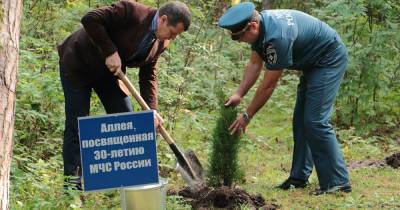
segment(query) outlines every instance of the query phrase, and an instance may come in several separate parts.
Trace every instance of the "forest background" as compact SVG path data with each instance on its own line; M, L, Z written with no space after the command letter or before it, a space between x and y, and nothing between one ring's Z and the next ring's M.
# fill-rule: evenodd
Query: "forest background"
M84 203L78 193L71 197L62 193L63 176L61 150L64 125L64 107L62 90L59 79L58 58L55 46L80 26L80 18L91 9L111 4L113 0L24 0L23 5L23 15L21 25L20 49L15 126L15 137L11 175L10 209L118 209L120 202L119 191L84 194ZM347 162L371 160L380 160L400 150L400 35L399 31L400 7L397 0L318 0L306 1L285 0L281 1L267 1L273 8L297 9L315 16L326 22L338 31L349 50L349 65L336 102L333 122ZM217 27L217 19L232 2L221 0L186 0L193 14L193 22L189 31L179 36L159 60L159 111L165 119L167 128L182 147L194 149L203 163L207 162L210 149L211 130L215 127L219 106L216 94L217 87L222 87L227 95L232 93L240 82L244 66L248 60L250 49L249 45L233 42L227 32ZM318 180L314 174L311 178L311 187L304 190L279 191L273 188L286 178L290 169L293 140L291 130L291 123L299 72L286 72L271 100L254 118L248 128L248 133L243 135L239 157L241 166L245 169L246 183L241 186L250 192L261 193L268 202L275 203L286 209L318 208L325 209L356 208L400 208L400 171L389 167L369 168L360 168L349 171L355 191L349 195L310 196L307 192L317 187ZM160 137L158 143L158 154L161 175L169 179L169 188L179 188L184 184L172 170L175 158ZM191 209L178 196L168 196L168 209ZM94 93L91 105L91 115L100 115L105 113ZM141 0L144 4L157 7L166 1ZM137 69L128 69L128 75L132 81L137 81ZM250 100L255 91L253 89L245 99L240 108ZM266 1L255 0L257 6L260 11ZM139 105L135 103L135 110L140 110Z

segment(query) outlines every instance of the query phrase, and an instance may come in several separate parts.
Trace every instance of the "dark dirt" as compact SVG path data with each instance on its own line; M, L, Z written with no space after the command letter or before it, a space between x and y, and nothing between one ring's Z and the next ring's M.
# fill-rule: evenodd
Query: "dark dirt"
M386 164L387 164L396 169L399 168L400 168L400 152L398 153L396 153L390 156L385 158Z
M396 153L392 155L387 157L383 160L366 160L356 161L350 162L347 166L349 170L368 167L383 167L388 165L396 169L399 168L400 168L400 153Z
M231 188L223 186L218 188L210 188L206 187L196 193L192 193L187 187L178 191L172 189L168 190L167 195L178 195L183 197L187 202L191 204L192 208L198 210L204 210L213 208L232 209L237 209L241 204L246 204L256 209L269 210L273 210L278 208L278 205L272 204L266 205L264 198L260 195L251 195L245 191L237 187Z

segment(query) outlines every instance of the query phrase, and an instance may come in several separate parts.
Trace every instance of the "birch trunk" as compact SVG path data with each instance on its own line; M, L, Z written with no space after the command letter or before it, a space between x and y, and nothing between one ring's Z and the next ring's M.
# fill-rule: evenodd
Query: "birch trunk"
M16 89L19 51L20 20L22 9L22 0L0 0L0 83L0 208L3 210L9 209L9 189L10 185L9 181L11 161L12 157L13 137L15 106Z

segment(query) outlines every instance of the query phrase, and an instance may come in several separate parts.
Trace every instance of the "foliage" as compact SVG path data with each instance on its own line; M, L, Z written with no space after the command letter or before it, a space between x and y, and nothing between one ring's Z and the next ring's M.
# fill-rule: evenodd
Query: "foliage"
M61 152L64 123L63 96L58 74L58 57L55 46L80 26L80 18L90 9L110 4L113 0L24 0L20 47L19 79L17 89L14 154L11 172L11 191L10 196L12 209L117 209L120 201L117 190L104 193L83 194L77 193L67 196L62 193L62 169ZM396 0L346 1L340 0L330 1L324 0L302 1L273 1L275 8L291 8L309 12L325 21L338 31L349 50L350 60L348 69L337 100L334 123L342 128L338 133L346 159L358 160L366 157L383 158L386 154L399 149L392 139L399 139L400 103L399 29L400 6ZM222 104L215 93L220 86L226 95L239 85L244 66L248 59L250 50L249 45L232 42L227 32L216 27L217 18L215 11L218 0L186 0L193 14L193 22L189 30L178 37L160 59L158 76L159 84L159 111L164 117L167 127L180 146L193 148L203 163L208 161L213 133L208 131L217 127L218 109ZM246 164L246 184L242 186L250 191L261 192L266 198L278 200L284 208L358 208L399 208L396 198L399 179L389 170L368 169L351 172L353 180L357 186L356 193L346 197L311 198L301 191L280 192L273 189L273 185L286 178L292 149L291 120L296 91L297 74L286 72L268 105L254 117L247 133L243 136L238 161ZM160 165L173 168L175 158L165 143L160 140L157 145ZM177 197L168 197L168 209L190 209ZM91 114L104 114L103 109L94 93L91 102ZM182 182L175 173L169 173L170 187L182 186ZM138 0L148 5L159 6L168 0ZM137 70L131 69L127 71L133 82L137 80ZM254 93L252 89L242 104L246 103ZM262 4L260 0L253 0L258 5ZM365 177L371 177L365 182L361 182ZM371 188L378 190L369 194Z
M63 115L62 108L63 100L62 91L59 83L58 74L53 64L56 56L53 49L48 42L34 38L21 39L21 48L20 53L21 59L19 64L20 68L19 75L19 80L17 92L17 108L15 125L18 142L30 147L45 142L49 138L53 136L53 133L61 133L63 127L62 125L63 121L61 117Z
M236 182L243 182L244 175L242 170L240 168L238 160L238 154L240 146L240 132L237 132L232 135L230 134L229 127L233 122L236 118L237 114L237 108L232 106L228 107L224 107L224 100L226 99L226 95L223 93L222 89L219 89L217 94L218 96L220 107L220 114L213 132L212 144L212 148L211 152L209 156L209 164L208 173L209 185L214 187L225 186L231 186Z
M3 20L4 12L4 10L2 6L0 9L0 20ZM2 0L0 0L0 4L2 5L3 4Z
M313 10L315 14L325 20L338 31L341 35L349 50L349 63L348 70L345 76L336 106L336 123L346 127L355 126L360 133L364 133L383 129L385 130L397 127L400 119L400 110L398 104L400 104L400 88L399 75L400 66L398 61L400 58L400 36L398 32L400 21L398 14L400 8L397 2L393 1L383 1L379 0L369 1L357 0L359 1L324 1L324 7Z

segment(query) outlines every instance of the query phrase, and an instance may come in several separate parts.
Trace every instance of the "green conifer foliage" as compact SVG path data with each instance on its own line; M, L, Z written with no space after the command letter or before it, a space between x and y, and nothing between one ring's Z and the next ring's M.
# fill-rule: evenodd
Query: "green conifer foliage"
M232 135L231 136L228 129L231 124L236 118L238 112L236 107L224 107L224 101L226 97L221 89L217 92L220 106L220 116L214 129L212 138L212 147L210 157L208 172L207 174L208 178L209 186L217 187L222 186L232 186L232 184L242 181L244 176L243 171L239 168L238 158L240 135L238 132Z

